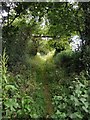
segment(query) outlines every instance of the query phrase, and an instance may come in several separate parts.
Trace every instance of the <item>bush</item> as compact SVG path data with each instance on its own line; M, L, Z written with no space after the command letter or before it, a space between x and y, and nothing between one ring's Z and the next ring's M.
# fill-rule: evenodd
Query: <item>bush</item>
M90 73L90 47L87 45L84 50L83 57L83 63L85 67L86 71ZM90 79L90 76L89 77Z
M56 55L55 59L54 60L57 68L63 68L66 72L67 73L69 74L71 70L72 64L72 56L73 52L70 50L66 50L64 51L63 51Z
M54 59L55 63L58 68L60 68L60 67L64 69L66 72L66 73L70 74L69 73L71 74L74 73L74 72L79 74L81 71L85 69L85 67L83 61L81 59L81 52L80 51L76 52L74 52L70 50L65 50L67 51L63 51L56 55L56 57Z
M55 107L55 113L53 117L55 118L59 118L57 119L61 120L69 119L74 120L89 120L90 116L90 105L89 101L90 102L88 98L89 98L88 93L89 88L88 83L88 82L82 73L81 75L76 77L75 80L72 81L68 86L68 88L64 86L59 87L60 93L60 95L55 95L53 98L53 103Z
M32 77L28 76L30 78L25 78L27 77L19 74L18 74L14 76L13 73L8 72L7 67L7 62L8 58L5 51L4 52L4 53L2 57L2 84L3 82L2 87L3 92L2 99L2 119L11 119L9 120L16 119L20 119L18 118L22 119L24 118L26 119L35 118L39 117L44 114L44 106L43 95L42 97L41 92L38 84L37 86L34 80L33 81L34 77L32 80Z

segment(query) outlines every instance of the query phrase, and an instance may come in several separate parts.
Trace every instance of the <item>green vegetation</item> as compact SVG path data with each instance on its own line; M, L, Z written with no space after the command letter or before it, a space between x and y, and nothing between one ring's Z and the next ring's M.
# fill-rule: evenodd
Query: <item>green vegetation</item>
M55 95L53 92L53 103L55 107L55 114L53 116L54 118L63 119L61 120L70 119L76 120L89 119L90 117L90 111L88 97L88 83L86 79L83 75L79 76L78 76L74 78L76 80L69 81L68 79L69 83L67 84L65 83L61 85L61 82L59 86L58 84L56 88L55 86L53 89L54 92L55 90Z
M19 120L23 119L27 120L36 119L41 120L39 119L72 120L90 120L90 85L90 34L89 36L90 28L90 2L86 3L74 3L70 4L69 2L65 3L52 3L22 2L8 3L2 2L2 12L3 12L2 16L3 20L2 27L2 52L0 66L0 90L2 87L2 96L0 92L0 109L2 100L2 120ZM72 37L78 35L80 39L75 39L76 43L79 42L79 44L77 45L72 49L71 43L73 42Z

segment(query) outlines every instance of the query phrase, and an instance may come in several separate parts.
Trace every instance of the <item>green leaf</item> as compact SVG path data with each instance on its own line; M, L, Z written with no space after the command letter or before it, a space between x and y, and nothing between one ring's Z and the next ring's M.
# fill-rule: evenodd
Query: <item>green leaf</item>
M72 119L76 119L78 118L82 119L83 117L81 113L77 112L73 113L70 115L71 120Z
M5 88L7 90L12 89L13 90L17 90L17 88L13 85L6 85Z
M80 98L80 100L83 104L86 100L86 98Z
M79 106L80 104L80 103L77 97L76 97L72 95L71 96L71 100L74 101L75 106Z
M85 112L89 112L87 108L84 106L82 106L82 108Z
M13 108L18 108L19 106L19 105L16 101L16 99L7 99L9 100L5 101L5 105L12 110L16 110Z
M86 108L88 108L90 104L87 102L84 103L84 104Z

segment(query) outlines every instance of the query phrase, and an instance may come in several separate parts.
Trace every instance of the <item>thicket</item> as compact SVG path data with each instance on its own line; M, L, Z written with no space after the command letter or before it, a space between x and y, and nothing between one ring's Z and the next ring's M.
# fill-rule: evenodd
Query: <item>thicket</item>
M68 119L75 120L73 119L82 120L86 119L85 120L89 119L90 115L90 109L89 92L90 88L89 83L89 79L86 79L85 74L84 76L84 72L81 72L80 75L73 74L72 76L69 76L71 77L65 75L65 72L61 77L61 79L59 76L59 81L53 84L54 83L50 83L52 84L51 86L53 87L51 87L53 92L52 93L52 98L55 112L53 116L51 117L62 120ZM61 74L63 72L62 70Z
M64 3L44 3L46 4L40 3L16 3L18 2L12 4L2 3L3 7L2 10L8 12L9 9L8 17L3 17L3 26L2 30L3 34L3 45L2 52L3 50L1 65L2 63L2 67L0 72L2 75L2 120L7 119L7 118L11 120L16 119L28 119L35 118L39 119L44 117L46 120L47 113L46 108L46 104L44 92L44 87L47 83L50 90L50 94L52 98L52 104L54 111L50 117L50 119L67 120L90 120L90 102L89 98L90 94L90 87L89 83L90 79L90 38L89 34L90 28L90 21L89 17L90 13L90 4L85 3L85 5L82 3L77 3L78 8L74 9L74 4ZM79 35L82 43L78 46L78 50L72 51L70 44L70 38L74 35ZM1 93L0 95L0 101L1 99ZM10 9L13 8L13 11Z
M33 74L33 77L30 71L27 71L23 74L19 74L15 75L7 70L7 62L8 58L5 51L4 52L2 58L2 92L3 90L2 99L2 114L3 118L1 119L24 119L37 118L43 116L45 111L44 110L44 103L42 91L41 86L38 82L38 85L37 82Z

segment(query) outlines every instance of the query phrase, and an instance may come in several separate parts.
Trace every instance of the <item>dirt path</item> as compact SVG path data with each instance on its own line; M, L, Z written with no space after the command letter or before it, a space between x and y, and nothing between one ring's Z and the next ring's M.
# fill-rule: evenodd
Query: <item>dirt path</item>
M46 106L46 116L44 117L50 118L51 116L52 114L53 116L53 109L52 100L50 92L49 83L47 78L46 71L44 69L43 76L43 83L44 91L44 95Z
M44 93L46 106L46 117L51 117L51 116L53 113L53 109L51 97L48 85L44 85Z
M43 81L41 81L43 85L43 91L45 103L46 104L45 107L46 108L45 110L46 112L45 111L46 115L43 117L47 118L51 118L52 114L53 116L53 112L54 110L53 109L52 100L50 92L49 82L48 79L47 68L48 66L46 58L47 59L48 59L52 57L54 55L52 54L48 53L50 54L43 56L45 57L41 56L38 56L38 54L35 58L35 60L40 66L41 71L40 72L40 79Z

